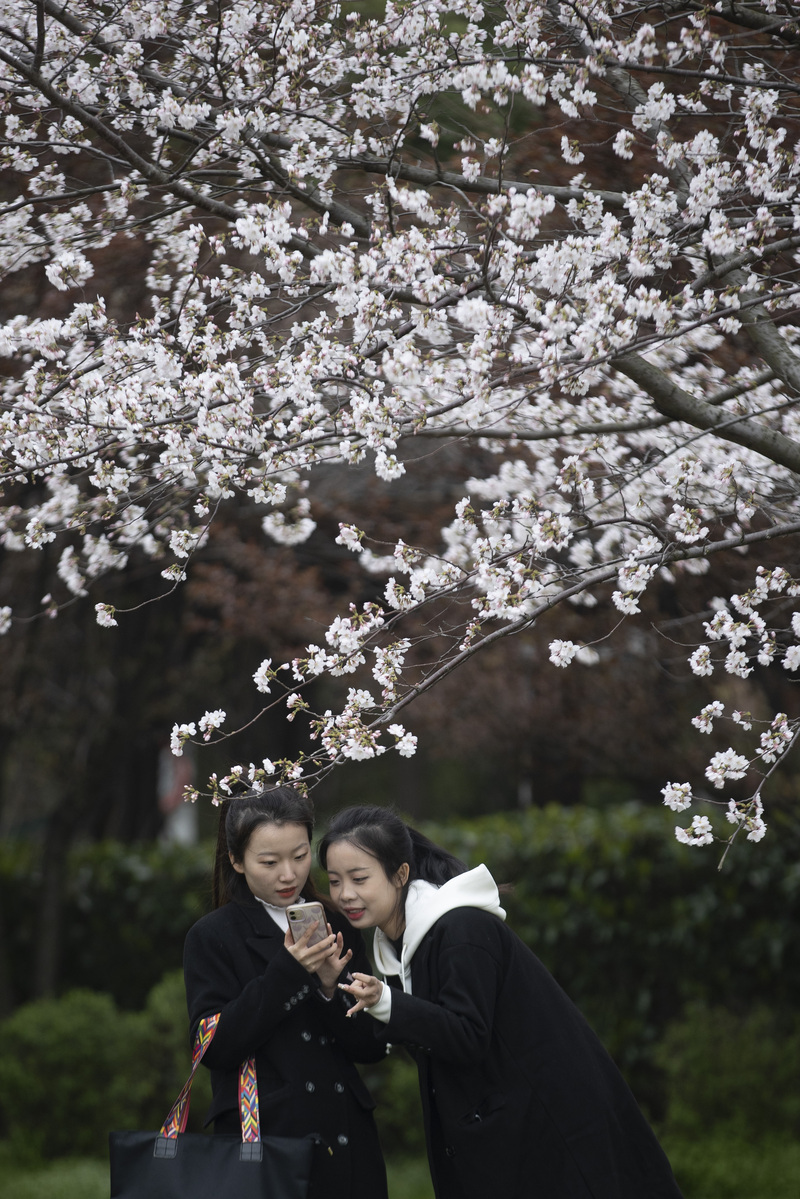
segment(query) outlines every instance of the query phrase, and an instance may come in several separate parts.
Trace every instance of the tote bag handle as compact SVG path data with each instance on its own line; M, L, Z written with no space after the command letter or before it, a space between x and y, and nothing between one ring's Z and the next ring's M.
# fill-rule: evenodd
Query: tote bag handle
M159 1137L175 1142L179 1134L185 1131L189 1113L191 1088L197 1069L213 1039L220 1017L218 1013L201 1020L193 1047L191 1072L160 1130ZM242 1063L239 1072L238 1093L243 1143L261 1142L260 1123L255 1059L251 1058Z

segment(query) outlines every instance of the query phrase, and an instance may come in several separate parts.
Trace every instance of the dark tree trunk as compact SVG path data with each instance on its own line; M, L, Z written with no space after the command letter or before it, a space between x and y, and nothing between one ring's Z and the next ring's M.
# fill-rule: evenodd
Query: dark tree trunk
M37 925L33 993L35 998L50 997L56 993L60 968L62 933L62 921L67 859L72 838L72 820L66 814L63 802L49 818L42 848L42 880Z
M5 924L3 920L2 912L0 910L0 1019L4 1018L13 1011L15 1004L15 998L11 983L11 973Z

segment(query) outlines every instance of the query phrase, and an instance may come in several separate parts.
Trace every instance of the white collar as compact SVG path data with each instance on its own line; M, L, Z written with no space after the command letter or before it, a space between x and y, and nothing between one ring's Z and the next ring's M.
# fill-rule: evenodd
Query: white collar
M276 905L271 904L257 896L253 896L264 908L276 923L284 932L288 930L289 925L287 912L286 908ZM295 902L297 904L302 904L307 901L300 895Z

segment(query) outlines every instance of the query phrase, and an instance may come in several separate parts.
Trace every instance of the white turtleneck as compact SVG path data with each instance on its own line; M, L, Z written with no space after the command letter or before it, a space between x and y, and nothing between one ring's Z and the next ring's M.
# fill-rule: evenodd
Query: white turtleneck
M288 930L289 924L287 910L286 908L271 904L257 896L254 896L265 909L279 927L284 933ZM306 902L304 898L299 896L294 904L302 904Z

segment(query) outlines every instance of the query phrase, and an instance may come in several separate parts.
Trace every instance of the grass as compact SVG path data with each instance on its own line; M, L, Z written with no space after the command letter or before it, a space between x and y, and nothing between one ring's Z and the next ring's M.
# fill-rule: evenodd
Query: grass
M747 1143L734 1137L717 1132L691 1141L663 1139L662 1144L669 1157L678 1182L686 1199L796 1199L800 1194L800 1143L781 1140Z
M109 1199L109 1171L107 1162L85 1159L60 1159L49 1163L32 1166L24 1166L15 1162L4 1148L0 1145L0 1193L10 1199Z
M800 1143L781 1141L747 1144L728 1136L713 1134L690 1142L665 1139L664 1144L686 1199L796 1199L800 1192ZM60 1159L46 1164L23 1165L15 1161L6 1147L0 1144L0 1194L11 1199L108 1199L109 1187L107 1162L85 1159ZM392 1158L387 1165L390 1199L434 1199L426 1160Z
M48 1163L34 1164L22 1164L14 1159L7 1147L0 1144L0 1194L11 1199L109 1199L109 1171L107 1162L88 1159L59 1159ZM387 1164L390 1199L434 1199L426 1161L394 1159Z
M429 1173L427 1159L388 1159L387 1164L387 1171L389 1199L435 1199Z

